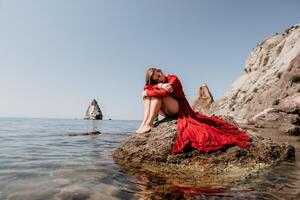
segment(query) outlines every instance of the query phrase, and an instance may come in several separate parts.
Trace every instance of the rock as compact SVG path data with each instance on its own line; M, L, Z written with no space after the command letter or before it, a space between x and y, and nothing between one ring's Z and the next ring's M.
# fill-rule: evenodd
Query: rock
M55 194L54 199L79 199L89 199L91 195L92 191L87 188L85 188L81 186L75 185L70 185L72 186L67 186L62 188L59 193Z
M208 153L203 153L196 150L191 150L178 154L174 155L171 153L171 149L177 137L177 120L166 119L156 127L152 129L150 133L135 134L126 139L113 153L113 157L116 162L125 168L127 166L134 167L147 168L158 173L171 173L175 176L189 176L198 177L212 175L220 175L223 177L244 177L256 171L278 163L279 162L285 160L295 160L295 150L293 146L284 144L282 145L276 144L261 137L253 136L253 140L249 144L249 149L244 149L237 146L230 147L222 150Z
M86 112L84 119L98 120L102 120L103 118L102 112L96 100L94 99L93 99Z
M296 93L292 95L285 98L286 99L281 100L280 104L276 108L282 112L284 112L290 114L295 114L299 115L300 113L300 95Z
M193 110L197 112L204 113L202 114L207 114L210 108L210 106L214 100L212 95L208 88L209 87L205 84L202 84L199 89L199 93L197 98L193 101L192 106Z
M300 118L298 112L300 111L294 108L290 111L288 107L285 111L285 108L281 107L282 108L268 108L266 109L262 112L251 118L248 122L258 128L277 128L282 132L289 135L294 135L299 136L300 134Z
M252 50L246 62L244 69L244 73L234 82L221 100L213 102L210 107L209 114L222 115L228 115L233 117L239 122L247 122L265 124L278 123L276 126L280 126L281 121L292 124L291 120L295 120L295 115L299 116L300 110L300 36L300 25L294 25L282 34L278 34L265 39Z
M273 108L268 108L259 113L255 115L255 116L248 120L248 122L253 123L254 123L259 119L265 117L265 115L271 113L272 111L273 113L275 109Z
M281 123L279 129L281 131L289 135L300 136L300 126L292 125L294 124L285 123Z
M101 132L99 131L90 131L92 132L78 133L69 133L68 136L93 136L101 134Z
M219 115L216 117L221 118L226 121L233 125L234 125L239 128L241 128L238 123L237 123L233 117L224 115Z

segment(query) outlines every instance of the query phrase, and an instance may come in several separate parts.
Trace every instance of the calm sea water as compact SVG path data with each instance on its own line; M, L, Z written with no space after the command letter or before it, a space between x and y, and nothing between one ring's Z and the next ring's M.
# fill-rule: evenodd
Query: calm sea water
M300 164L299 160L300 152L300 137L285 136L270 130L262 130L259 134L265 137L269 137L278 142L288 142L296 146L296 162L284 162L277 166L266 170L251 178L226 185L218 184L203 186L194 185L189 187L183 180L175 185L172 181L150 174L140 174L129 173L114 163L111 155L114 149L127 137L132 134L138 125L139 121L98 121L76 120L50 119L10 118L0 118L0 199L18 199L22 200L49 199L142 199L152 198L161 199L167 198L188 199L300 199ZM94 137L84 136L70 137L67 133L79 133L98 129L102 134ZM178 185L184 186L184 190L178 189Z

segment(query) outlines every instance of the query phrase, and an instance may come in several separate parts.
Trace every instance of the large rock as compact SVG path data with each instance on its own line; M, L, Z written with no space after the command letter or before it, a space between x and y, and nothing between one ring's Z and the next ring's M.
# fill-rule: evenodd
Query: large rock
M248 150L235 146L209 153L203 153L196 150L192 150L175 155L170 152L177 136L177 120L167 119L148 133L138 134L134 134L124 141L113 153L114 160L122 166L130 168L136 167L141 168L146 168L157 173L166 173L175 176L185 176L189 178L198 178L202 176L213 175L220 175L223 177L232 177L239 178L244 177L256 171L277 163L284 160L293 160L295 157L295 149L290 145L280 145L272 142L261 137L252 136L253 140L249 144L250 146Z
M203 113L204 114L208 114L211 105L214 101L213 97L207 85L206 84L202 84L199 89L199 93L195 100L193 101L192 106L193 110L197 112Z
M88 107L88 108L85 115L84 119L88 119L95 120L97 119L102 120L103 118L102 112L99 106L97 101L94 99L93 99L89 106Z
M248 122L260 124L263 126L275 126L279 127L282 122L296 126L299 130L300 93L300 25L294 25L281 34L276 34L265 39L252 50L245 64L244 72L232 85L221 100L213 102L210 109L209 114L224 115L228 115L233 117L240 122Z

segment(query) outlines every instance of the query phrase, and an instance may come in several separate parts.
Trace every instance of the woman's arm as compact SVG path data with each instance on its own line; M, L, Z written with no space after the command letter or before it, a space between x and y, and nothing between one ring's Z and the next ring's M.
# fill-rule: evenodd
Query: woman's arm
M171 92L168 91L164 89L154 89L152 90L146 90L145 95L147 97L164 97L170 95Z
M159 89L159 84L154 84L156 85L146 85L144 86L144 90L149 89L147 90L152 89L150 90L155 89Z
M162 97L170 95L172 93L170 90L162 89L147 89L146 94L146 96L151 97ZM180 83L178 77L174 75L170 75L168 79L168 83L172 86L173 90L172 91L176 88L179 84Z
M168 83L172 85L172 86L174 90L180 83L180 82L177 76L175 75L169 75L169 78Z

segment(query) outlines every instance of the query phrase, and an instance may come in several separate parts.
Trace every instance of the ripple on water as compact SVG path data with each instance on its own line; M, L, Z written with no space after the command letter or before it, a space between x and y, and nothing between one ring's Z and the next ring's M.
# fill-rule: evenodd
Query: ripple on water
M135 130L139 123L138 121L102 121L50 119L24 119L0 118L0 199L28 199L32 200L39 199L148 199L158 198L165 199L176 198L193 199L297 199L300 195L300 164L299 159L293 163L285 162L238 182L224 184L217 181L213 182L209 176L196 182L157 175L148 171L138 170L126 171L114 163L111 156L114 149ZM273 138L278 142L288 142L296 146L296 158L300 156L300 147L297 137L279 135L275 130L263 130L255 134ZM84 136L74 137L66 136L70 132L85 132L97 129L103 133L95 137L88 137Z

